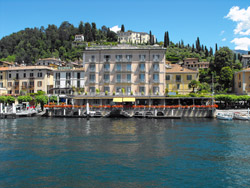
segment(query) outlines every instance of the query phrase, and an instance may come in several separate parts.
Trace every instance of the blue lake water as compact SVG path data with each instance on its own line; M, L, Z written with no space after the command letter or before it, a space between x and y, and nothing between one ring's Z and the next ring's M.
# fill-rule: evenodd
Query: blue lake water
M85 120L87 119L33 118L22 118L18 119L0 119L0 187L118 187L250 187L250 122L238 121L221 121L210 119L157 120L151 119L110 119L106 118Z

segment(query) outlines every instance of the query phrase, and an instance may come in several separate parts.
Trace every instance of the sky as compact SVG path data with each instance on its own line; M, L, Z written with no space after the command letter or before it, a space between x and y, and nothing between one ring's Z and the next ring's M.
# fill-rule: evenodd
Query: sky
M128 0L124 1L116 0L31 0L0 0L0 39L3 37L27 28L39 27L43 26L46 27L50 24L54 24L59 27L63 21L67 21L77 27L81 21L85 22L95 22L98 28L104 25L111 28L115 26L119 29L123 23L126 30L131 30L139 32L147 32L151 31L157 37L158 41L163 41L165 31L169 31L170 40L176 43L183 40L185 44L193 44L199 36L200 42L208 47L214 48L216 42L219 47L227 46L231 49L235 49L250 50L250 0Z

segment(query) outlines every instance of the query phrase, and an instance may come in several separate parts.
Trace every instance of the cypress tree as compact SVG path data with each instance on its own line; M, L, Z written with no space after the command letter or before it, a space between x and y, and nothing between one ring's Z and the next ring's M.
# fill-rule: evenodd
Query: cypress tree
M169 34L167 30L166 42L166 46L167 48L170 44Z
M219 51L218 50L217 44L216 42L215 48L215 52Z
M96 36L97 28L96 30L96 25L93 21L92 25L92 29L91 29L93 40L96 41Z
M204 47L203 44L201 49L204 53Z
M123 24L122 24L121 28L121 32L125 32L125 28Z
M192 52L194 52L194 44L192 44Z
M210 47L209 55L212 56L213 56L213 49Z
M207 47L205 45L205 56L208 57L209 55L209 53Z
M92 41L93 41L93 38L91 30L91 25L89 23L85 23L85 32L84 33L85 41L89 41L87 42Z
M84 34L84 30L83 21L80 21L80 23L78 27L78 33L80 34Z
M152 34L150 29L150 45L152 45Z
M199 37L197 37L196 43L196 47L197 51L200 51L201 50Z
M165 31L164 38L164 47L167 47L167 33Z

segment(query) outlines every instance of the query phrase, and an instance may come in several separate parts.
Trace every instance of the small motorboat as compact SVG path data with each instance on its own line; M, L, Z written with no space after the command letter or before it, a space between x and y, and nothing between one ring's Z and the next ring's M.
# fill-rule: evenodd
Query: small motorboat
M238 113L240 112L235 112L234 115L234 119L239 120L250 120L250 118L248 114Z
M231 113L225 113L219 112L216 116L217 119L222 120L232 120L233 118L233 114Z

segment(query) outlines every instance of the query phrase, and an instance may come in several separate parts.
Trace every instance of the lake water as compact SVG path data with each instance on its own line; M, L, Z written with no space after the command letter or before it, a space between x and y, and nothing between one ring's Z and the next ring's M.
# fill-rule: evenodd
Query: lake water
M35 187L250 187L250 123L241 121L221 121L210 119L157 120L151 119L110 119L106 118L85 120L87 119L34 118L0 119L0 187L16 187L20 188Z

